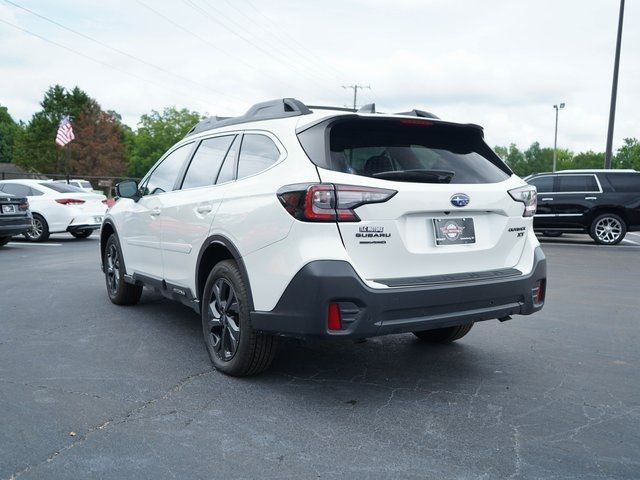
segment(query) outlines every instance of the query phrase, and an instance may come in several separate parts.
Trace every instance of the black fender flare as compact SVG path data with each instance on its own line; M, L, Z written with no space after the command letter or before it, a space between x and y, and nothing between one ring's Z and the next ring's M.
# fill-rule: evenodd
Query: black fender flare
M212 245L218 244L223 246L230 252L238 266L245 282L247 287L249 310L253 311L254 307L251 284L249 278L243 259L233 242L223 235L215 234L206 238L202 244L197 259L195 276L196 296L204 289L204 285L199 285L201 262L205 251ZM202 301L202 297L198 300Z

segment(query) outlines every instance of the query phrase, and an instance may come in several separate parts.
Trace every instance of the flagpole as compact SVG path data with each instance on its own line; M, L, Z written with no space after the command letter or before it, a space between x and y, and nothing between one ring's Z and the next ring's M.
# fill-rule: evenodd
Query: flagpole
M65 147L66 151L66 165L65 169L67 185L70 181L69 174L70 153L70 147L71 141L70 143L69 141Z

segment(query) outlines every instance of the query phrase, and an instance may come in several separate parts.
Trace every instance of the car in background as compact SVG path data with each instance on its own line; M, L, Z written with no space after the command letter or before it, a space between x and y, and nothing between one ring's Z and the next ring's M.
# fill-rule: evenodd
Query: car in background
M34 242L45 241L51 233L57 233L68 232L76 238L87 238L96 230L100 228L107 206L105 196L101 194L89 193L83 191L74 186L47 180L16 179L0 181L0 193L10 194L20 197L27 197L33 218L32 227L23 235L29 240Z
M596 243L603 245L615 245L623 240L627 232L640 230L640 172L633 170L568 170L534 174L524 179L538 190L538 207L534 219L534 229L546 236L556 237L566 233L588 233Z
M90 193L99 193L99 191L94 190L93 186L89 181L82 179L72 179L68 181L66 180L56 180L53 182L67 184L75 187L83 191Z
M17 197L10 194L0 192L0 247L5 245L10 241L13 236L26 233L32 226L32 217L26 197Z

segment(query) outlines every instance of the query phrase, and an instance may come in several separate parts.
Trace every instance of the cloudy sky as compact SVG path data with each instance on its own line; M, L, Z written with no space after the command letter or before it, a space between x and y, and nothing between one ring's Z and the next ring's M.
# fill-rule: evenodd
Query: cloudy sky
M524 148L537 139L544 145L553 145L554 103L566 102L566 109L560 113L559 146L576 150L604 150L606 137L619 2L614 0L302 0L59 0L0 0L0 104L8 107L14 118L27 121L38 108L43 92L50 84L78 85L101 103L103 108L117 110L133 128L141 114L171 105L219 115L241 115L253 102L290 95L310 104L349 105L352 93L341 86L355 83L372 86L363 91L358 103L375 102L379 111L398 111L414 108L429 110L445 119L482 124L491 145L515 143ZM640 0L628 0L626 7L614 148L626 137L640 137Z

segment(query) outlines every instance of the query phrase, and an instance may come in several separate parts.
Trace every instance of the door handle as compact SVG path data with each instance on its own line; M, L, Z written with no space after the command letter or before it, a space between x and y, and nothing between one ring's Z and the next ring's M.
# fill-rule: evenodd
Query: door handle
M545 201L551 201L555 200L551 197L545 197L547 198L543 198L540 200Z
M198 206L196 209L197 213L203 214L207 214L211 212L212 210L212 206L210 205L201 205L203 206Z
M597 200L597 197L591 196L587 196L586 198L585 196L585 200Z
M148 213L152 216L156 216L160 215L161 212L159 208L155 207L157 208L155 208Z

